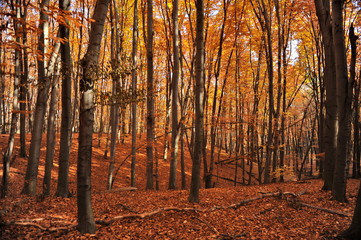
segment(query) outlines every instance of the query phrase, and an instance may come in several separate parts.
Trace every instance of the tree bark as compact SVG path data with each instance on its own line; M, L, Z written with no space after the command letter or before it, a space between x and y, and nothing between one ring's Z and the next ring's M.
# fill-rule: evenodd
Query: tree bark
M94 105L93 101L94 93L93 88L97 75L98 62L101 43L105 20L110 0L97 0L93 16L94 22L92 22L89 37L89 43L87 51L82 61L83 73L79 88L81 96L79 116L80 117L78 161L77 166L77 196L78 218L78 230L82 233L94 233L96 230L93 214L91 200L91 169L92 147L92 141L94 117Z
M204 0L196 0L196 41L195 39L196 46L195 73L195 85L194 90L195 96L195 100L194 104L195 108L195 130L194 134L193 157L192 169L191 184L190 193L188 199L192 203L199 202L200 175L201 159L202 159L203 151L204 138L203 134L204 130L204 104L204 60Z
M11 126L8 141L8 145L6 150L3 156L3 171L1 189L1 198L5 198L8 192L9 181L10 161L12 156L15 140L15 136L18 122L19 102L19 89L21 73L20 64L21 51L20 47L15 49L15 67L14 81L13 100L13 106L11 118ZM20 45L20 34L18 33L20 26L19 22L21 17L21 13L20 4L16 8L16 19L13 20L14 27L14 31L17 37L15 38L16 43Z
M154 187L153 179L154 151L154 119L155 121L154 114L154 77L153 54L153 0L147 0L147 61L147 146L146 148L147 158L146 179L147 177L146 185L146 189L153 189Z
M134 1L133 21L132 44L132 89L133 101L131 105L132 117L132 149L131 172L131 186L134 187L136 186L136 148L137 142L136 144L137 132L137 105L136 101L137 95L136 97L137 91L137 52L138 30L138 0Z
M56 140L56 118L58 91L58 76L54 76L51 92L51 96L49 106L48 120L46 146L47 146L46 151L45 168L44 172L43 187L43 195L46 196L50 195L51 179L51 174L53 166L53 159L55 150Z
M61 47L60 51L61 53L62 75L62 94L61 101L62 105L61 124L60 143L59 158L58 181L57 187L56 196L65 197L70 197L70 193L68 188L69 180L69 159L71 143L72 129L72 109L71 102L72 60L70 50L69 35L70 30L68 25L68 21L65 17L68 13L70 6L70 0L59 0L59 6L61 11L61 15L64 16L64 23L59 25L60 38L64 38L64 42L61 43Z
M361 239L361 227L360 229L361 223L361 182L360 185L355 208L354 213L350 227L342 233L339 236L347 239L352 239L356 240Z
M26 158L25 157L27 156L26 151L26 106L27 84L29 72L27 48L21 49L22 53L21 67L22 71L21 76L20 93L19 95L20 105L20 157ZM21 18L23 19L21 29L22 27L22 43L25 47L27 44L27 26L26 28L27 23L26 19L27 15L27 6L23 6L23 9L21 13Z
M118 98L120 85L119 60L121 47L119 43L120 36L119 36L118 32L121 31L118 27L118 22L119 22L116 4L111 3L110 11L111 31L111 59L112 75L111 73L112 81L112 89L111 102L110 119L109 124L111 129L110 140L110 157L108 173L108 179L107 188L108 190L112 189L113 181L114 181L115 157L116 145L118 129L119 121L119 103Z
M45 71L47 67L46 62L46 55L48 47L48 41L49 25L48 21L49 17L46 13L48 9L49 0L43 0L41 3L40 19L39 24L39 29L42 29L38 39L38 53L41 54L38 58L38 92L35 109L34 120L34 125L32 131L31 143L30 145L29 156L26 173L24 186L22 190L22 194L32 195L36 195L37 178L41 144L42 138L42 132L45 119L46 105L48 98L48 93L50 85L50 82Z
M325 56L324 77L324 81L326 92L325 108L326 112L325 116L324 133L324 144L325 154L323 168L324 190L332 190L333 180L334 164L336 160L336 135L337 113L336 92L335 65L332 30L331 21L330 0L315 0L316 12L322 35L322 42Z
M346 168L348 152L348 144L350 141L350 118L351 114L352 90L352 83L348 81L346 50L345 45L343 23L343 10L344 0L332 0L332 20L333 38L335 53L336 85L338 117L338 127L337 144L336 159L334 173L334 179L332 189L332 196L338 201L343 202L347 201L346 196Z
M173 0L173 14L172 18L173 22L173 60L174 66L173 64L172 87L172 142L170 166L169 184L168 189L176 189L176 175L177 171L178 151L179 134L178 113L178 87L180 66L179 51L179 27L178 20L179 4L178 0Z

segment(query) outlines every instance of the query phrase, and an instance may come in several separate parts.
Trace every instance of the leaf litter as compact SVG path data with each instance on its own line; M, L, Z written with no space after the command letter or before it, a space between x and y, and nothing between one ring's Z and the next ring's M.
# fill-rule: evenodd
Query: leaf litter
M97 230L95 234L80 234L76 229L77 212L76 205L76 197L64 199L55 196L57 173L57 164L53 168L52 193L48 198L40 195L33 197L20 195L26 166L26 159L17 157L11 168L9 197L0 200L0 239L176 239L332 239L349 226L355 205L359 180L349 179L347 193L349 203L339 203L331 199L331 193L321 190L323 182L317 179L298 182L275 183L263 185L241 186L232 187L233 183L218 178L216 188L200 190L200 203L194 204L187 201L189 190L167 190L168 172L169 165L168 161L159 160L159 182L160 190L145 190L145 155L139 153L137 173L138 190L121 188L129 187L129 171L130 162L126 161L119 169L114 188L119 190L106 191L105 187L108 160L104 158L104 146L94 147L92 175L93 190L92 201ZM125 144L119 144L117 149L118 165L130 153L130 138L126 138ZM77 147L76 139L73 139L70 167L76 169ZM43 174L44 152L42 151L39 169L38 191L40 194ZM69 187L71 192L76 194L76 171L71 171ZM191 161L188 155L186 161L186 169L190 169ZM229 174L234 174L225 167L222 171ZM330 212L308 207L307 205L322 209L331 210ZM6 138L0 138L2 147L6 142ZM191 176L187 175L187 184ZM344 216L332 212L346 214ZM57 155L54 162L57 163Z

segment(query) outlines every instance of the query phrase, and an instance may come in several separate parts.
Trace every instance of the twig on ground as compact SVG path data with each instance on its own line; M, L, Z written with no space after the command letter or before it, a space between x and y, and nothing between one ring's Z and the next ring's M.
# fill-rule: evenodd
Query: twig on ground
M204 220L197 217L193 217L196 219L208 226L209 229L213 231L216 235L219 235L219 231L214 227L210 224Z
M328 209L324 208L311 205L305 203L299 202L299 205L302 206L318 210L333 214L339 215L345 217L353 217L349 214L341 212Z

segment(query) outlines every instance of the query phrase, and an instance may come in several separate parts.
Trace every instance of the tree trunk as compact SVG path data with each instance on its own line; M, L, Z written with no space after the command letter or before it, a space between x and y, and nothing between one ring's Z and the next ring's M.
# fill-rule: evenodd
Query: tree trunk
M131 105L132 117L132 130L131 128L132 134L132 149L131 172L131 186L134 187L136 186L136 155L137 121L137 105L136 101L137 95L136 97L137 89L137 52L138 30L138 0L135 0L134 3L133 21L132 44L132 89L133 101Z
M110 98L111 109L110 112L110 118L109 125L111 129L110 138L110 157L108 173L108 179L107 188L108 190L112 189L114 178L115 153L116 149L117 137L119 121L119 110L118 97L120 85L119 78L120 80L119 65L120 50L119 41L120 38L118 32L121 31L118 27L118 16L117 9L116 5L111 2L110 9L111 36L111 49L110 51L111 59L112 75L111 73L112 81L112 94Z
M21 77L20 92L19 96L20 108L20 157L26 158L25 157L27 156L26 151L26 106L27 84L29 71L28 64L28 59L27 48L23 48L22 51L21 69L22 69ZM22 25L22 42L23 46L27 46L27 35L26 24L27 10L27 6L24 6L21 15L22 20L23 18Z
M217 127L219 120L219 115L222 104L218 102L218 114L216 114L217 104L218 100L217 99L219 80L223 52L224 34L226 24L228 7L230 2L227 0L223 0L223 17L220 34L219 39L219 45L216 62L214 75L215 77L215 83L214 81L215 86L213 98L212 110L211 117L211 154L210 159L209 168L205 177L205 188L209 188L213 187L212 178L214 166L215 151ZM224 82L223 87L224 89L225 84ZM223 95L223 91L221 94Z
M53 80L51 92L51 96L49 105L48 124L47 128L46 151L45 168L44 172L43 187L43 195L46 196L50 195L51 179L51 174L53 166L53 159L55 150L56 140L56 118L58 91L58 76L55 76Z
M355 113L353 125L354 129L353 134L354 135L353 140L353 153L352 172L352 178L361 178L360 165L361 152L360 145L360 125L359 120L360 116L359 101L361 83L359 82L355 84L355 93L353 99L354 107L353 105L354 113Z
M111 106L110 125L111 129L110 150L110 159L108 173L108 181L107 188L108 190L112 189L114 174L115 156L116 144L117 138L116 140L118 130L119 120L119 107L115 100L112 104ZM114 99L117 93L117 89L119 88L119 84L118 79L113 79L113 97Z
M62 105L61 124L60 143L59 158L58 181L56 196L65 197L70 197L70 193L68 188L69 180L69 159L71 143L72 129L72 112L71 100L72 62L70 50L69 35L70 29L65 24L60 24L59 29L61 39L62 37L65 41L61 43L61 50L62 78L62 94L61 101ZM69 24L67 19L65 17L68 13L70 6L70 0L59 0L59 6L61 11L61 15L64 15L64 19L63 19L66 24Z
M147 0L147 61L147 145L146 149L147 155L147 160L146 179L147 177L146 185L146 189L153 189L154 185L153 181L154 149L154 115L154 81L153 50L153 0Z
M13 106L11 118L11 126L8 141L8 145L6 150L3 156L3 171L1 189L1 198L5 198L8 192L9 182L10 161L12 156L14 146L15 138L16 131L18 122L19 102L19 89L21 73L20 64L21 51L20 47L15 49L15 69L14 79L13 102ZM20 45L20 35L18 33L20 26L20 17L21 11L20 6L16 6L16 18L18 18L14 20L14 32L18 34L16 34L16 43Z
M340 237L348 239L352 239L356 240L361 239L361 227L360 229L361 223L361 182L360 185L355 208L354 213L350 227L347 230L340 234Z
M195 86L194 90L195 96L195 100L194 104L195 108L195 131L193 151L193 159L192 168L191 185L190 192L188 200L194 203L199 201L200 175L200 169L203 150L204 138L203 134L204 130L204 113L203 109L204 99L204 76L203 72L204 68L204 0L197 0L196 3L196 48L195 71Z
M48 41L49 25L48 21L49 17L46 13L48 9L49 0L43 0L41 4L39 27L41 30L38 40L38 53L42 55L38 57L38 94L36 102L34 118L34 125L32 131L31 143L30 146L28 163L26 173L24 186L22 190L22 194L32 195L36 195L36 190L38 170L41 143L42 139L42 132L45 119L46 105L48 98L48 93L50 85L50 82L45 71L47 67L46 62L46 57L48 46Z
M0 132L3 134L7 133L6 132L6 111L4 94L5 92L5 72L6 70L4 62L5 63L6 62L5 57L5 51L3 51L3 43L0 43L0 65L1 63L0 70L0 123L1 127ZM3 34L4 33L0 32L0 38L2 39Z
M334 164L336 160L336 135L337 113L336 92L335 65L332 30L331 23L330 1L328 0L321 1L315 0L316 11L321 31L323 47L325 56L324 77L324 81L326 92L325 108L326 112L325 116L324 133L324 144L325 154L323 168L324 190L332 190L333 180Z
M180 66L179 53L179 37L178 14L178 10L179 4L178 0L173 0L173 60L174 65L173 68L172 84L171 82L172 90L172 142L170 166L169 184L168 189L176 189L176 175L177 171L178 151L179 134L178 113L178 87Z
M79 116L80 120L79 145L77 171L77 197L78 219L78 230L82 233L93 233L96 231L91 202L91 169L92 147L92 140L94 117L94 105L93 101L94 93L93 88L95 79L96 80L100 48L106 15L110 0L97 0L93 16L94 22L92 22L89 37L89 43L87 51L82 61L83 75L79 86L81 97Z
M338 118L337 152L334 173L334 179L332 189L333 196L337 201L344 202L346 201L346 169L348 150L348 144L350 140L350 118L351 114L352 90L352 85L348 80L347 65L346 50L344 37L343 20L343 8L344 0L333 0L332 5L332 21L333 37L335 53L336 84L338 116ZM352 55L355 54L356 49L353 49ZM350 81L352 81L351 76ZM353 56L354 59L356 56Z

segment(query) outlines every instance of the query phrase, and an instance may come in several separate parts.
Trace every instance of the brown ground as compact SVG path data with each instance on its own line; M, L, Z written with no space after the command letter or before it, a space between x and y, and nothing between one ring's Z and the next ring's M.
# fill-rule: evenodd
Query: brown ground
M53 171L52 196L44 199L40 196L43 173L43 159L39 169L39 196L29 197L20 195L26 166L26 159L16 158L11 169L11 181L9 197L0 201L0 239L50 239L54 238L71 239L231 239L332 239L350 224L351 218L301 206L300 202L352 215L356 199L359 180L349 180L347 195L350 203L340 203L330 200L330 192L321 191L322 180L311 180L300 182L279 183L259 186L242 186L232 187L232 183L218 179L215 189L202 189L200 193L201 202L193 205L187 201L188 190L167 191L168 172L169 162L162 160L162 143L157 143L159 162L159 181L160 191L145 191L145 148L140 148L138 156L137 191L119 191L109 192L105 191L108 165L108 159L103 158L105 146L104 140L100 147L94 147L93 170L93 206L95 219L98 223L110 221L117 216L125 216L107 225L97 224L98 230L94 235L80 235L73 226L76 222L76 197L65 199L53 197L56 186L57 160ZM129 186L129 157L118 172L114 187L116 189ZM70 191L76 193L76 171L77 141L74 137L70 171ZM274 192L282 192L303 193L296 198L290 195L282 195L282 197L267 197L249 202L234 208L228 208L233 204ZM116 169L130 152L129 138L124 144L118 144ZM221 176L232 178L233 169L218 169ZM5 149L7 140L7 135L0 135L0 148ZM187 180L188 184L190 180L191 162L187 156ZM61 228L71 226L66 230ZM97 139L93 141L97 146Z

